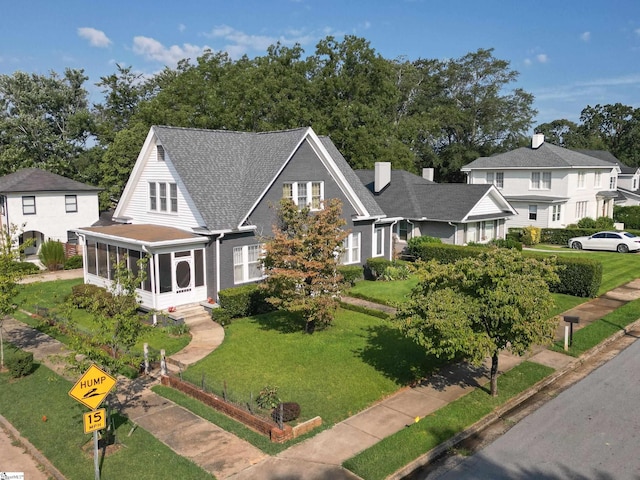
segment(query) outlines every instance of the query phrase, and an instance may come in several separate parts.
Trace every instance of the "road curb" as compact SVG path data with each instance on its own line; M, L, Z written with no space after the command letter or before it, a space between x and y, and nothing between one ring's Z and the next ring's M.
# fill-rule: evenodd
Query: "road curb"
M536 394L541 390L575 369L607 347L636 328L640 327L640 318L612 335L576 358L564 367L558 370L510 400L462 432L440 444L387 477L386 480L401 480L417 470L427 465L461 442L483 430L495 422L502 416Z
M67 480L64 476L40 451L25 438L20 433L4 416L0 415L0 422L4 428L8 431L13 438L23 446L34 459L40 465L44 468L47 475L56 479L57 480Z

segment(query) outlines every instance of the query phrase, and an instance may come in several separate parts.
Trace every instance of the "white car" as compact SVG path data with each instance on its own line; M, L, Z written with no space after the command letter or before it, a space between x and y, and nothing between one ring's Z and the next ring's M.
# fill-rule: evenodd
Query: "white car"
M630 233L626 232L604 231L606 232L599 232L593 235L571 238L568 242L568 246L573 249L602 250L616 251L622 253L632 252L640 250L640 237Z

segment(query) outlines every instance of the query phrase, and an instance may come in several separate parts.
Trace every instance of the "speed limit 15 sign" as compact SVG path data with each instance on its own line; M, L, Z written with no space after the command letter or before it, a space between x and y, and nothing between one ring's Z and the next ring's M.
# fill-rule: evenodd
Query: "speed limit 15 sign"
M83 418L84 432L85 434L89 433L106 428L106 409L103 408L84 413Z

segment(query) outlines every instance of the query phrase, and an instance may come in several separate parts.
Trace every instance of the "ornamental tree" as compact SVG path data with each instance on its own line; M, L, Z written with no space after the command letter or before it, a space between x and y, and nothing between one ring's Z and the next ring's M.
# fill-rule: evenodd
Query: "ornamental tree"
M300 312L306 319L305 332L312 333L316 325L325 326L332 323L343 281L338 269L343 243L349 232L341 229L346 223L341 214L341 203L337 198L324 202L321 210L313 211L308 207L298 208L290 199L283 199L278 206L278 221L273 227L273 236L264 243L264 256L262 260L266 277L263 287L267 293L267 300L274 306L294 312Z
M533 345L547 344L552 341L557 322L555 317L548 317L554 302L549 290L549 284L558 281L554 257L538 260L524 256L515 250L492 249L474 258L464 258L450 264L441 264L435 261L421 264L419 268L420 281L411 294L410 301L401 305L395 318L404 334L434 355L451 360L463 354L472 364L480 364L487 357L491 357L490 384L492 397L497 395L498 354L504 349L521 356Z

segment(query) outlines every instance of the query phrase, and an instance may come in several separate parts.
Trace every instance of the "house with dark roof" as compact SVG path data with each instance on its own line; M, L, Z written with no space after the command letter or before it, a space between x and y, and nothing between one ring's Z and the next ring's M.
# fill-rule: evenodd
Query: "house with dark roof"
M45 240L55 240L64 243L75 243L77 239L73 230L84 225L91 224L99 219L99 207L98 194L101 189L35 168L28 168L0 177L0 227L5 231L15 225L21 232L21 242L31 238L33 243L27 249L26 254L35 254Z
M85 239L85 282L100 285L109 284L113 262L126 259L131 269L137 271L136 259L148 256L147 278L140 287L139 293L143 306L158 310L217 298L220 290L260 280L263 276L259 261L262 243L278 219L274 208L284 196L298 204L321 210L324 199L339 198L350 235L344 242L343 264L363 265L369 257L380 256L391 259L391 222L329 138L319 136L310 128L258 133L152 126L112 217L117 224L81 228L76 231Z
M600 158L546 143L542 134L534 134L531 147L523 147L504 153L488 157L481 157L464 166L461 171L467 174L467 184L494 184L518 213L507 221L507 227L522 227L531 225L543 228L563 228L585 217L597 218L603 216L612 217L614 200L617 196L617 184L620 167Z
M402 170L391 170L391 164L387 162L376 162L374 170L357 170L356 174L371 193L387 216L394 219L393 232L396 242L396 251L403 250L408 240L413 237L426 235L439 238L445 243L461 245L471 242L483 243L498 238L505 238L505 220L516 213L494 185L440 184L432 182L431 169L424 169L422 177Z
M600 150L591 150L577 149L576 151L608 162L619 167L620 171L618 175L617 190L617 196L614 201L616 205L630 206L635 205L640 205L640 167L632 167L624 164L608 151Z

